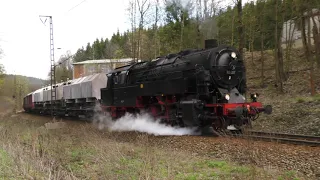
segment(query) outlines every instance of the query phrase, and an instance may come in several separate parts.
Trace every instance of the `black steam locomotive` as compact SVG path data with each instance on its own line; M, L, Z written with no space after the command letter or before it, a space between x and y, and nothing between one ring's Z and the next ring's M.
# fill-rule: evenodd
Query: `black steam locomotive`
M205 49L193 49L182 51L178 53L160 57L151 61L135 63L117 68L113 71L107 74L108 79L106 88L101 88L101 104L102 108L110 113L112 117L116 119L122 116L127 112L132 113L138 113L142 111L149 111L156 119L160 119L165 123L175 126L190 127L199 127L203 130L210 129L214 131L225 130L229 128L240 129L245 125L250 125L252 120L256 119L260 112L271 113L272 109L270 105L263 107L260 102L256 102L256 94L252 96L252 102L247 102L244 96L246 92L246 72L243 60L238 51L233 47L222 45L218 46L215 40L205 40Z

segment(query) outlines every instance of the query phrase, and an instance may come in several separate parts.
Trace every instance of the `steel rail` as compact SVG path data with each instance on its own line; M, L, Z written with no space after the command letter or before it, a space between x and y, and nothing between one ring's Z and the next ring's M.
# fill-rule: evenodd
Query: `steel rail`
M320 146L320 136L316 136L304 135L296 134L278 133L270 132L252 131L248 131L242 134L237 134L233 136L237 137L244 138L248 139L261 140L273 142L285 143L299 145L316 146Z
M298 139L310 141L315 141L320 142L320 136L304 135L300 134L296 134L280 133L270 132L254 131L248 131L248 134L252 135L265 136L269 136L283 138L294 139Z

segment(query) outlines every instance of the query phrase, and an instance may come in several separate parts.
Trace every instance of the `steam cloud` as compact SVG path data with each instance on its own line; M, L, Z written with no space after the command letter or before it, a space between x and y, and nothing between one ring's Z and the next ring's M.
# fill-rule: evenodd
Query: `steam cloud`
M151 134L158 136L165 135L174 135L178 136L185 135L196 135L195 129L189 128L174 127L163 124L162 125L159 121L155 121L149 114L145 113L143 113L136 115L131 114L127 113L122 117L116 120L117 121L112 121L110 116L102 115L96 115L93 121L93 125L94 123L100 130L105 129L107 129L111 131L136 131Z

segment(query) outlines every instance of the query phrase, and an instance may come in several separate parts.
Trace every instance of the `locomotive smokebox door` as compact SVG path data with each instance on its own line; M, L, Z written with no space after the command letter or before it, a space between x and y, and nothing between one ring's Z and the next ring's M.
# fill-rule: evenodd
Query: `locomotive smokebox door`
M200 124L200 123L197 117L199 117L196 115L200 114L197 112L196 106L199 102L199 101L194 99L194 100L185 101L181 101L180 103L180 107L182 111L182 119L185 125L190 126L196 126Z

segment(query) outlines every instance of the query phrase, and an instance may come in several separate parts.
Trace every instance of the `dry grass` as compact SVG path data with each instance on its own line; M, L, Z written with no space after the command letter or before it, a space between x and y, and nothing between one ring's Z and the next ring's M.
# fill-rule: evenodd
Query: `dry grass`
M319 95L313 97L307 96L296 96L284 95L273 99L265 98L262 102L270 104L273 106L273 111L271 115L266 115L262 114L253 124L254 129L258 130L267 131L281 132L290 133L312 135L316 135L320 136L320 100Z
M265 86L261 88L261 60L260 52L253 52L253 64L251 58L251 53L246 53L248 85L249 91L248 93L258 92L261 96L257 99L264 104L269 104L273 106L273 114L266 116L263 113L257 121L253 123L253 127L258 130L269 131L304 134L315 135L320 135L320 75L320 69L315 70L314 78L317 95L313 97L310 96L310 82L309 71L301 71L309 67L304 58L303 50L299 49L295 49L291 54L291 58L290 62L285 62L285 66L288 66L289 73L288 74L288 78L283 84L284 94L278 93L275 84L275 64L273 54L271 51L266 51L264 54L265 59L264 64L265 73L264 74Z
M99 131L88 124L76 122L68 122L64 128L47 130L44 127L46 120L30 119L31 116L26 117L22 115L12 117L7 116L0 121L1 130L0 131L0 177L7 179L275 179L283 177L288 178L296 176L293 174L275 172L247 165L242 166L224 160L214 159L207 157L198 155L172 148L160 148L156 146L152 146L148 135L138 134L132 142L116 140L119 133L113 133L105 131Z

